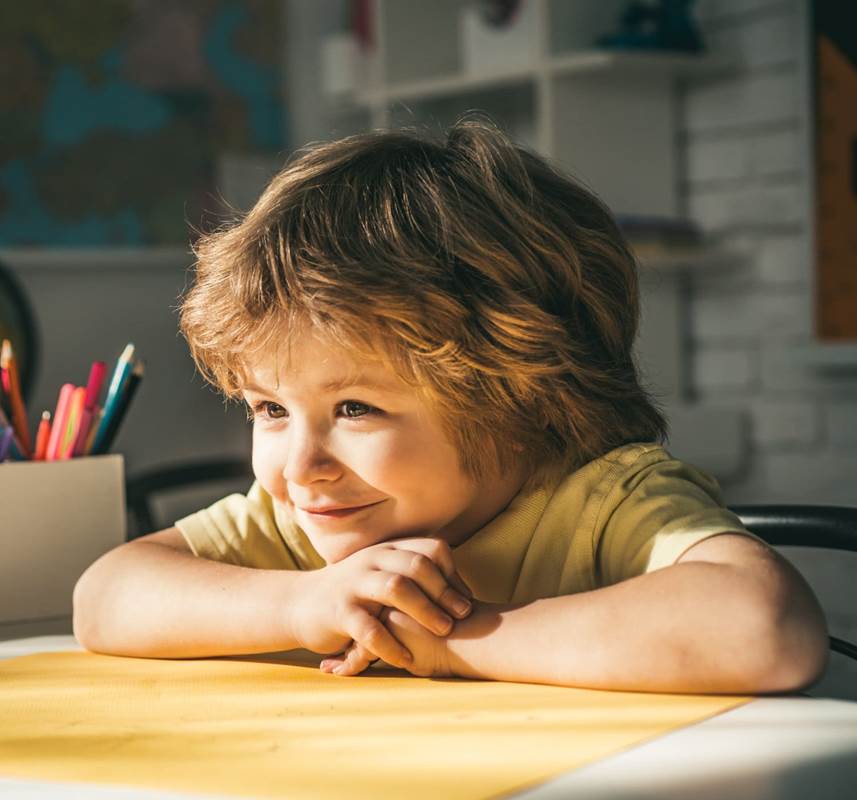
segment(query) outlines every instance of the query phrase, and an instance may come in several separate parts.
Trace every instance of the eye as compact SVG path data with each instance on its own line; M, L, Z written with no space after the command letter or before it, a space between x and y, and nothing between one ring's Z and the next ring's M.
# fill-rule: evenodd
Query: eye
M259 418L271 420L280 419L286 416L286 410L278 404L268 401L263 401L254 405L249 415L250 420Z
M348 400L341 403L340 407L345 417L351 419L357 419L373 413L377 413L377 409L375 409L371 406L357 401L352 401Z

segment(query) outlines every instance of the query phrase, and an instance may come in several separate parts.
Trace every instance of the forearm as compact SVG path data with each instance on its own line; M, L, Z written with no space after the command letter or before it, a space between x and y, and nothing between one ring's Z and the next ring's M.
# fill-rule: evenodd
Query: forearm
M452 672L459 676L619 690L715 693L737 693L791 690L817 672L820 641L819 625L812 608L797 611L793 620L784 623L771 604L770 587L727 565L695 562L680 564L595 591L541 600L520 606L482 605L466 620L457 623L456 630L447 638Z
M297 648L288 613L290 602L305 574L287 571L251 569L212 561L156 543L137 542L128 544L108 553L89 567L79 580L74 591L74 632L81 644L93 651L127 656L177 658L256 653Z

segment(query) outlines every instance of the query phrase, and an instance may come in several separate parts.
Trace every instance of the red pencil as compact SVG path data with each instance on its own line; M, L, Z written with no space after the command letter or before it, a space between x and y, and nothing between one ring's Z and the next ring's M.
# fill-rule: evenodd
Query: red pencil
M29 456L31 451L31 441L26 412L21 393L16 360L14 356L13 348L10 340L4 338L0 355L0 365L3 369L8 383L7 391L11 408L13 426L25 456Z
M51 415L49 411L43 411L37 432L33 460L43 461L45 459L51 428L50 421Z

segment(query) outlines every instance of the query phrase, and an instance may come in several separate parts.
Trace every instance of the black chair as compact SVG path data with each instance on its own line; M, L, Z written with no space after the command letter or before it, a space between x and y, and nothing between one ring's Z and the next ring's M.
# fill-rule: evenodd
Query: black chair
M38 368L40 349L39 331L34 312L25 291L10 269L0 262L0 339L9 337L14 348L20 374L21 389L24 401L28 401L32 392Z
M790 505L741 505L730 507L749 531L773 546L793 546L857 552L857 508L841 506ZM850 642L831 636L830 641L831 650L857 660L857 646Z
M246 479L248 488L253 479L252 471L248 461L226 458L219 460L205 460L183 463L149 470L133 476L129 476L126 482L126 506L135 523L136 530L132 535L129 531L129 540L143 536L165 526L156 522L152 504L155 495L161 492L177 490L221 481Z

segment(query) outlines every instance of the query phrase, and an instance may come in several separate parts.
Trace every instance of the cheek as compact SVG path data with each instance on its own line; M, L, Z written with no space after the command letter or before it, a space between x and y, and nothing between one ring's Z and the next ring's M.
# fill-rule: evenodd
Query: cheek
M278 456L278 450L272 436L261 435L257 427L253 433L252 460L253 472L256 478L265 490L275 498L282 499L285 494L285 485L282 477L283 465Z
M456 487L456 495L464 478L460 468L456 451L433 431L411 430L392 437L381 437L359 457L361 466L358 472L363 480L392 495L398 495L401 500L417 503L425 509L449 496L451 487Z

